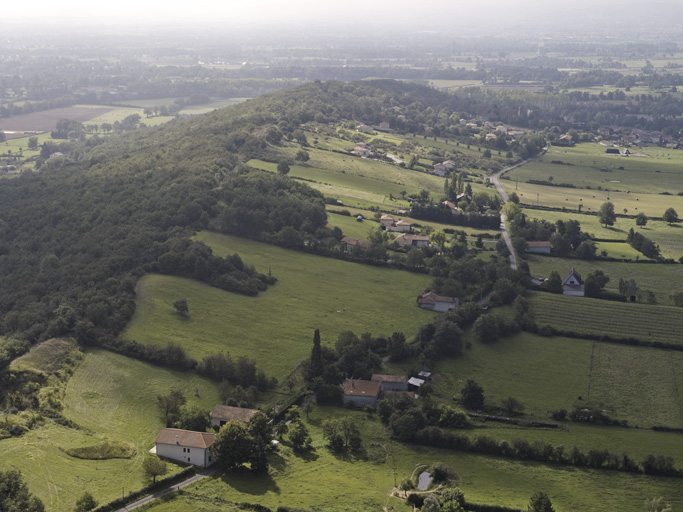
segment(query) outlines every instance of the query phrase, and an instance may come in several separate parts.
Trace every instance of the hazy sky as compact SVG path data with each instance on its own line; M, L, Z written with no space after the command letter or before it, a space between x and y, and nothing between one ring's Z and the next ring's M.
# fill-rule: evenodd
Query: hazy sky
M154 0L34 0L30 2L8 1L3 6L2 15L5 20L64 20L137 25L170 21L194 23L200 21L231 24L270 25L318 22L327 24L337 22L385 26L392 23L427 28L431 25L442 27L449 26L455 31L468 29L471 24L487 25L536 23L543 20L554 26L567 20L571 23L607 20L615 25L627 18L632 21L647 20L654 22L681 19L671 11L682 12L683 0L600 0L572 0L568 2L554 2L550 0L319 0L168 0L164 1Z

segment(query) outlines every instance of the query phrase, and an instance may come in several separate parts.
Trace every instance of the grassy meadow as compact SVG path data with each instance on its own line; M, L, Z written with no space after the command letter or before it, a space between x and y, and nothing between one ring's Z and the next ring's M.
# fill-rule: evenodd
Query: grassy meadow
M654 478L609 471L599 471L560 466L550 466L501 458L479 456L458 452L390 442L375 416L369 416L359 411L350 412L340 408L316 407L308 420L304 420L313 438L313 450L305 454L296 454L285 442L271 458L271 469L267 478L254 478L247 475L218 473L187 488L187 492L168 502L155 504L147 510L153 512L173 512L190 509L205 512L228 510L236 502L258 503L274 509L279 506L298 507L315 510L331 510L348 512L360 510L411 510L392 494L395 484L410 476L419 465L443 462L453 467L457 474L458 484L469 501L525 509L530 496L540 489L547 491L557 512L617 510L636 512L642 510L642 502L645 496L664 496L676 506L683 503L683 491L677 479ZM352 415L360 429L365 451L365 457L334 456L325 446L320 425L323 419L341 415Z
M323 344L334 344L340 331L351 330L359 334L369 331L377 335L402 331L409 337L434 314L418 308L415 299L430 283L429 276L397 270L369 266L306 254L236 237L202 231L196 238L210 246L219 255L238 253L245 262L263 273L271 272L279 281L257 297L249 297L220 290L192 280L169 276L149 275L142 278L137 285L137 308L133 319L122 336L143 343L165 344L171 340L183 346L191 357L200 358L222 351L229 351L233 357L246 356L253 359L269 375L282 379L292 371L298 363L309 355L314 330L319 327ZM185 297L189 305L189 317L185 318L176 315L171 303Z
M618 285L620 278L627 280L634 279L639 289L650 290L655 293L658 304L667 305L673 305L672 294L683 289L683 265L677 264L656 264L615 262L595 260L588 261L584 260L533 255L527 255L526 260L534 277L549 277L550 273L555 269L563 278L573 266L579 274L584 277L596 270L602 270L610 279L605 288L610 291L618 291Z
M102 350L93 349L88 351L66 386L63 415L78 426L71 428L49 422L30 431L21 437L0 440L0 469L19 469L32 490L45 504L48 511L65 512L73 510L76 500L86 491L90 492L102 503L143 487L145 483L141 469L142 461L163 424L163 417L156 403L156 396L174 387L184 391L189 403L196 404L208 410L219 401L216 383L197 376L154 366ZM134 446L136 455L129 459L86 460L68 456L64 450L100 444L107 441L120 441ZM180 470L178 466L170 465L171 473ZM35 368L36 359L33 355L31 363ZM195 390L199 390L199 398L195 397Z

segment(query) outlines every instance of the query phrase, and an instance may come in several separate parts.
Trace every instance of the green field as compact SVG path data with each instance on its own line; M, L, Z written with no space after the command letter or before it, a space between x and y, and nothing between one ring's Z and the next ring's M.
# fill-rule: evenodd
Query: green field
M536 255L527 255L526 259L529 265L533 277L549 277L550 273L555 269L563 278L573 266L583 278L596 270L602 270L610 279L606 286L607 290L618 292L618 285L620 278L627 280L635 279L639 289L650 290L655 293L658 304L673 305L672 294L683 289L683 265L677 264L656 264L615 262L595 260L590 261L566 258L548 257Z
M517 180L521 183L531 179L548 181L551 177L554 183L571 184L579 188L607 189L635 194L669 192L675 194L683 189L683 151L657 147L645 147L629 148L630 152L641 156L609 155L605 153L605 146L593 143L582 143L572 147L550 146L545 154L530 162L509 172L510 179ZM618 148L622 154L626 148ZM585 201L585 195L589 192L583 192ZM600 169L607 169L601 173Z
M623 338L632 337L647 341L654 341L675 344L683 343L679 334L683 326L683 314L680 308L608 301L584 297L572 297L547 293L533 293L530 301L533 307L538 325L551 325L560 330L591 334L603 334Z
M270 375L281 379L291 372L310 352L314 330L319 327L323 343L329 345L335 342L339 333L349 329L359 334L369 331L377 335L403 331L407 337L412 336L419 326L429 321L434 314L416 307L416 298L429 284L430 278L426 275L369 266L306 254L236 237L203 232L195 238L210 246L219 255L238 253L247 264L254 265L259 272L269 273L278 278L278 282L257 297L249 297L223 291L192 280L170 276L148 275L139 280L137 291L137 308L133 319L122 336L143 343L165 344L171 340L183 346L191 357L200 358L221 351L229 351L233 357L246 356L253 359ZM171 304L180 298L187 298L190 311L189 318L178 317Z
M681 236L681 227L677 225L672 225L660 220L649 220L645 227L638 227L635 223L635 219L619 217L614 226L605 227L600 223L597 215L580 214L576 212L546 211L526 208L522 210L528 217L544 219L554 224L558 220L576 220L580 222L582 231L586 232L593 238L626 240L628 233L630 229L639 232L659 245L663 257L678 259L683 255L683 236ZM645 258L642 254L636 253L641 258Z
M156 396L175 387L184 391L189 403L195 403L209 411L219 401L217 387L214 383L191 374L173 371L147 364L102 350L90 350L67 384L63 415L77 424L79 428L69 428L50 423L30 431L22 437L0 440L0 469L20 469L32 492L42 499L49 511L72 511L76 500L87 490L103 503L145 486L140 465L146 452L153 446L154 439L163 426L163 417L156 404ZM87 460L70 457L62 449L83 447L116 440L130 443L135 446L137 454L131 459ZM194 396L195 389L199 390L200 399ZM172 471L178 471L178 467L171 465Z

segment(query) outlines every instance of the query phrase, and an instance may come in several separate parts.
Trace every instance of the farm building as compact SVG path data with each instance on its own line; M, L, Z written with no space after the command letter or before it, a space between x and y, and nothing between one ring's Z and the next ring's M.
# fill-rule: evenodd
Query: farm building
M343 393L343 401L344 405L351 404L358 407L363 407L367 405L375 406L379 396L381 382L363 380L347 379L344 384Z
M535 253L541 253L550 254L551 250L551 243L548 241L531 241L527 243L527 248L528 252Z
M439 296L430 291L422 295L418 300L418 304L420 308L441 312L446 312L453 309L459 305L459 299L452 297Z
M398 220L394 225L392 230L398 232L403 232L401 233L409 232L413 229L411 223L405 220Z
M378 374L372 374L371 381L380 383L380 392L391 391L404 391L408 389L406 380L405 376L390 375Z
M620 154L620 152L618 148L607 148L605 151L606 154Z
M567 134L560 136L556 142L555 141L555 145L562 146L572 146L574 143L572 136L568 134Z
M563 288L563 292L565 295L576 296L584 296L584 286L581 275L572 268L564 279L562 283Z
M412 246L419 248L428 247L430 242L429 241L429 236L423 235L416 235L401 233L396 240L397 244L401 247Z
M415 377L411 377L408 381L409 390L410 389L419 389L425 382L425 380Z
M390 124L387 122L381 122L379 125L379 130L384 131L389 131L390 129Z
M165 457L177 461L187 463L202 467L208 467L215 462L211 451L211 447L216 437L215 434L170 428L165 428L159 434L155 440L155 448L151 451L161 457Z
M409 232L412 230L412 226L410 222L404 220L400 220L396 221L394 217L390 215L383 215L380 219L380 225L383 230L395 232Z
M359 238L343 237L340 243L342 248L345 252L350 253L357 247L369 246L369 243L365 239Z
M220 427L230 421L236 420L246 424L254 415L259 413L261 411L224 405L216 405L210 415L211 421L211 426L216 427Z
M457 206L453 202L446 200L447 201L443 201L442 203L450 208L452 214L456 214L458 210Z
M366 124L361 124L357 126L356 130L363 133L370 134L374 134L374 131L372 127Z

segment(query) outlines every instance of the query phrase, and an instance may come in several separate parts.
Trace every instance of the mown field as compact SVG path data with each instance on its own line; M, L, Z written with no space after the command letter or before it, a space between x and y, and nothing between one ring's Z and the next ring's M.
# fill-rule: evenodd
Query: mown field
M0 119L0 130L8 132L39 131L50 131L55 129L57 121L64 118L83 122L90 121L95 118L113 110L110 106L89 106L81 105L79 106L61 108L9 117ZM23 137L23 133L16 134L12 133L7 133L7 139L12 138Z
M550 146L547 152L539 158L511 171L508 175L512 180L517 180L521 183L531 179L551 181L555 183L574 185L578 188L607 189L635 194L668 192L675 194L683 189L683 151L657 147L643 147L629 148L629 152L643 156L609 155L605 153L606 147L596 143L582 143L572 147ZM622 154L626 148L618 147Z
M369 266L306 254L231 236L202 232L195 238L210 246L219 255L238 253L247 264L254 265L260 273L272 272L279 282L257 297L249 297L223 291L195 281L170 276L150 275L144 277L138 282L136 314L123 336L141 343L167 344L170 340L180 344L192 358L201 358L220 351L229 351L233 357L245 356L254 359L267 374L282 379L310 354L313 332L319 327L323 343L329 345L335 342L340 332L350 329L358 334L369 331L377 335L402 331L410 338L419 326L429 321L434 314L416 307L416 298L430 283L429 276L402 271ZM176 315L171 303L180 298L187 298L190 312L188 319Z
M658 304L667 305L674 305L670 295L683 289L683 265L675 264L626 263L595 260L590 261L566 258L548 257L536 255L527 255L527 260L533 277L548 277L553 270L557 271L563 278L572 267L584 277L596 270L602 270L610 279L605 288L611 291L618 291L618 285L620 278L627 280L634 279L639 289L650 290L655 293Z
M683 327L683 314L680 308L668 306L615 302L583 297L572 297L547 293L533 293L530 299L538 325L551 325L557 329L585 334L604 334L622 338L633 337L641 340L662 342L672 344L683 344L679 334Z
M147 364L102 350L90 350L69 380L64 397L64 416L74 422L79 428L70 428L50 423L30 431L22 437L0 440L0 469L20 469L32 492L41 498L50 512L72 512L76 501L85 491L90 492L102 503L145 486L140 464L163 425L163 417L156 403L156 396L174 387L184 391L189 403L195 403L208 410L219 401L216 384L191 374L177 372ZM136 449L136 455L131 459L87 460L70 457L62 449L95 445L111 439L131 443ZM171 465L171 471L178 471L178 467ZM199 398L195 397L195 390L199 390Z
M502 179L501 183L508 193L516 192L522 204L537 205L558 208L565 208L576 213L581 203L583 211L597 212L605 201L611 201L614 205L616 213L622 213L625 208L628 214L635 215L642 212L649 217L661 218L667 208L672 207L678 212L683 212L683 196L642 193L612 192L530 184L507 179Z
M576 220L580 222L582 230L587 233L593 238L612 239L618 239L625 240L630 229L639 232L659 245L663 257L678 259L683 255L683 237L681 226L676 224L672 225L660 220L649 220L645 227L636 226L634 218L618 217L614 226L605 227L600 223L597 215L580 214L576 212L547 211L525 208L524 212L528 217L544 219L552 223L558 220ZM643 254L635 253L643 260Z
M279 452L273 457L269 477L257 479L249 476L217 474L187 488L187 492L169 503L158 503L147 510L155 512L177 512L190 509L205 512L229 510L229 502L256 502L274 509L281 505L316 510L330 510L348 512L362 510L410 510L399 499L390 496L394 485L410 475L418 465L439 462L449 464L457 472L459 485L469 501L526 509L530 495L541 489L549 493L556 512L619 510L636 512L642 510L644 497L663 496L675 506L683 503L683 490L678 479L654 478L609 471L601 471L552 466L499 458L478 456L457 452L389 442L376 417L369 417L362 412L317 406L306 423L313 438L313 451L304 456L296 454L286 445L281 445ZM324 445L320 424L324 418L351 414L360 428L367 456L363 458L333 456ZM488 433L488 430L469 433Z

